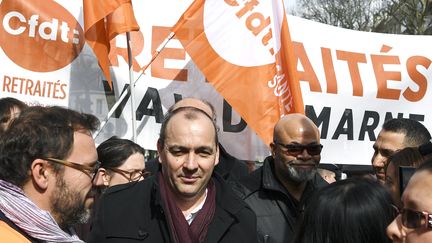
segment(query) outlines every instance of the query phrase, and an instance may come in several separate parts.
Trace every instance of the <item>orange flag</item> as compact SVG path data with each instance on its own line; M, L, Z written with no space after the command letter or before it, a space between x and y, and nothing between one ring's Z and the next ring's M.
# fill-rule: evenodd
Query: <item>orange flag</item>
M281 116L290 113L304 113L304 107L301 92L296 74L296 69L293 52L293 46L289 32L286 15L282 0L233 0L215 1L195 0L172 29L188 53L207 79L260 137L267 145L273 140L273 127Z
M85 38L88 44L93 50L98 60L100 66L112 89L112 83L109 68L110 64L108 56L110 49L110 40L119 34L131 31L138 31L139 27L134 16L131 0L83 0L84 24L85 34Z

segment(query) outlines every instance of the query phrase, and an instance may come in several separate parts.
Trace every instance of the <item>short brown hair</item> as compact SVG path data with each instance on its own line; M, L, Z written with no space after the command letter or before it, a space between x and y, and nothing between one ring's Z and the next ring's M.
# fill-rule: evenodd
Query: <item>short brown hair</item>
M56 158L63 159L70 154L74 141L74 132L79 131L94 132L99 126L99 120L94 116L90 114L80 113L70 109L56 106L48 107L35 106L25 109L17 119L13 120L8 130L2 136L0 140L0 179L7 181L21 187L25 184L29 177L28 172L32 163L35 159L51 157Z

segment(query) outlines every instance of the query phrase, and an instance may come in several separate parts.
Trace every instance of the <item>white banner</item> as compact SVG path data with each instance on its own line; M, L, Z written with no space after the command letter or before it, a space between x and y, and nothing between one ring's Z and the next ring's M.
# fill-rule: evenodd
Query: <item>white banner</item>
M290 16L288 22L299 60L298 69L306 112L321 128L323 148L322 163L361 164L368 165L373 152L372 145L386 117L409 117L423 121L427 128L432 127L432 123L426 112L431 99L428 83L432 78L431 57L428 45L432 40L431 36L411 36L389 35L346 30ZM82 30L83 23L81 3L65 0L57 1L47 0L34 3L37 7L16 6L15 0L2 0L0 7L1 24L0 29L1 59L0 78L0 97L11 96L30 104L59 105L94 114L102 120L128 84L128 68L125 60L127 54L125 36L118 36L112 43L110 56L114 86L114 95L106 95L102 79L102 75L92 51L85 45ZM196 97L205 99L214 104L218 117L221 141L228 151L241 159L260 160L268 155L268 149L213 88L191 61L178 40L173 39L155 61L137 81L135 91L138 143L147 149L155 149L163 114L180 97ZM136 18L142 30L132 33L135 79L139 76L141 68L149 62L152 53L167 36L171 27L191 2L167 0L156 1L142 0L133 2ZM126 138L132 138L130 127L131 114L130 101L127 101L108 122L97 139L98 144L113 135Z

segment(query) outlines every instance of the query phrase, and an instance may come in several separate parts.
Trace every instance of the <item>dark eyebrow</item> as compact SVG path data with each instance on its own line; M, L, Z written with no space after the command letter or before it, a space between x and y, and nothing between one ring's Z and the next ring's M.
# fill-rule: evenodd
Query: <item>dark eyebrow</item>
M178 145L168 145L165 147L169 150L174 149L178 149L182 150L187 149L188 150L186 147Z
M205 151L214 152L214 147L208 146L200 146L196 148L190 148L178 145L172 145L170 146L166 146L168 150L172 150L177 149L183 151L187 151L191 150L198 151Z
M380 149L380 151L390 153L394 153L398 150L387 149L385 148L381 148L383 149Z
M304 145L296 141L292 141L292 142L286 144L300 145ZM320 144L316 141L312 142L305 145L316 145Z
M197 148L194 150L199 151L208 150L210 152L214 152L214 148L213 147L205 146L201 146Z

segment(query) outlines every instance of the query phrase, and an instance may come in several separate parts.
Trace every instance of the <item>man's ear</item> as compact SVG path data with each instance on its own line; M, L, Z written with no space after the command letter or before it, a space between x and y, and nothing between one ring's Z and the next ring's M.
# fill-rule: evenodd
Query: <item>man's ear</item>
M31 174L30 176L32 180L34 185L38 187L38 189L45 190L47 189L49 179L53 174L54 173L50 167L49 163L45 160L41 159L35 159L32 163L30 169Z
M276 144L272 142L271 141L270 146L272 157L276 156L275 155Z
M161 143L160 139L158 139L157 144L158 161L160 164L161 162L161 160L160 156L163 150L164 149L162 144Z
M216 144L216 150L215 165L214 163L215 167L219 162L220 154L220 150L218 144Z

